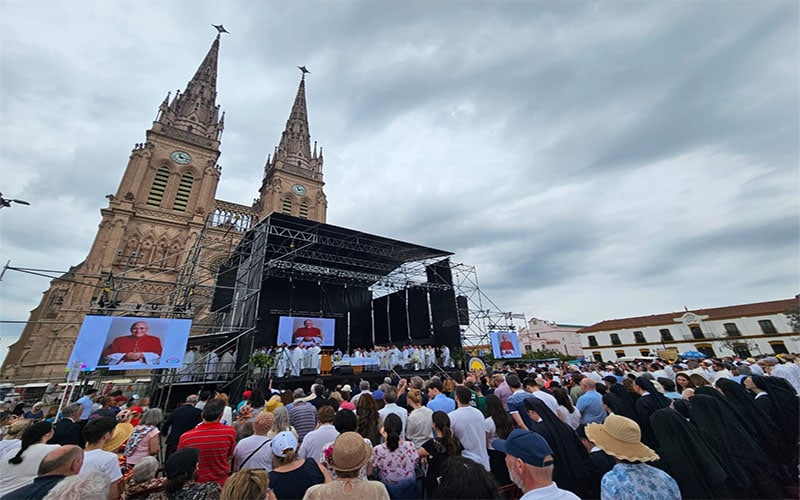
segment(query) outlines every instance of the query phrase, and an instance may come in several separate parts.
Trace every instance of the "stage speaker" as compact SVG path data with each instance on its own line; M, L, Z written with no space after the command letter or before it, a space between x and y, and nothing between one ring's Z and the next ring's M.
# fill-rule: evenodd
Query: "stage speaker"
M354 371L352 366L340 366L335 369L335 373L339 375L353 375Z
M302 368L300 372L300 376L314 376L318 375L318 373L316 369L312 368Z
M461 296L456 296L456 302L458 322L460 325L469 326L470 324L468 302L467 296L463 296L459 295Z

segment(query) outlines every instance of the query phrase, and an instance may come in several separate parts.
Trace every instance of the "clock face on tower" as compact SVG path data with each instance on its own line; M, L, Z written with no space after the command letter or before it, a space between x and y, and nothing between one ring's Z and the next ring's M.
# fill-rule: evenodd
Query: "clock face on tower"
M306 194L306 188L303 186L299 184L294 184L291 189L293 193L299 196L302 196Z
M186 152L182 151L175 151L171 153L171 159L175 162L181 164L187 164L191 162L192 158L190 154Z

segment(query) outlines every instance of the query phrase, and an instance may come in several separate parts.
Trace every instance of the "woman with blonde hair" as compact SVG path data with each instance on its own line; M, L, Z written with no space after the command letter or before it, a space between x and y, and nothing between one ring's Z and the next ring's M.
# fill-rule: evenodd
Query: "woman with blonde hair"
M407 419L405 436L408 440L412 441L418 450L427 441L432 438L432 417L433 411L422 404L422 395L420 389L410 389L407 394L407 406L412 409Z
M239 500L243 499L254 500L275 500L276 497L269 487L269 477L266 471L258 469L253 469L245 468L235 473L228 478L222 490L221 496L221 500Z
M288 431L292 433L297 439L298 435L294 427L290 425L288 411L284 406L279 406L272 412L274 419L270 430L267 434L267 438L273 438L281 432Z

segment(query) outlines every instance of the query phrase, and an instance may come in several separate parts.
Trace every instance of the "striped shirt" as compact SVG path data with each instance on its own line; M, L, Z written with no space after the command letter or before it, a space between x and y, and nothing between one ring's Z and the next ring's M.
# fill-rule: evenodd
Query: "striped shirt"
M288 411L290 424L296 429L298 436L298 444L302 444L305 435L314 430L316 426L317 416L317 409L312 405L305 402L295 402L294 406Z
M194 429L186 432L181 436L178 445L178 449L187 448L196 448L200 451L196 479L199 483L216 481L221 487L225 482L230 472L230 458L234 452L236 441L236 432L233 428L217 422L203 422Z

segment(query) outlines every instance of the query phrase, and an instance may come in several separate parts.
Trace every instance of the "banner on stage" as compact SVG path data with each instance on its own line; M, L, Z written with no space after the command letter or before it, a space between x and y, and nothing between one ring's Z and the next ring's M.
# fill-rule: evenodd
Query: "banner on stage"
M284 344L291 345L298 345L306 347L317 346L333 346L335 337L335 319L331 318L303 317L298 317L280 316L279 320L277 341L278 345Z
M182 367L192 321L188 319L167 319L147 317L89 316L85 318L67 365L67 370L71 372L71 367L80 366L80 370L89 371L101 368L112 370L125 370L171 368Z
M517 332L513 331L490 331L489 334L494 358L521 358Z

